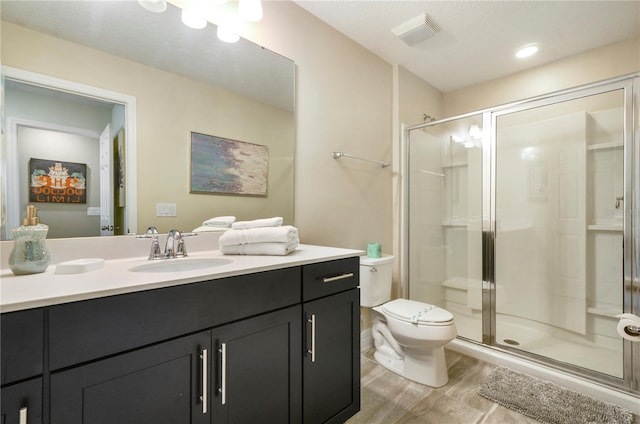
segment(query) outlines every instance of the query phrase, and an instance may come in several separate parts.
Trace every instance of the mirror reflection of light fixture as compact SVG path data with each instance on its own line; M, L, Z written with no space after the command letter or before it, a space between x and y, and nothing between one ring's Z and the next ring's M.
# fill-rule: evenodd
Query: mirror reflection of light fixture
M229 43L234 43L238 41L239 41L240 36L235 33L228 28L222 25L219 25L217 29L217 37L222 41Z
M261 0L239 0L238 10L238 14L240 18L246 21L251 22L256 22L261 20L263 16L263 11L262 7Z
M470 126L469 131L469 136L474 139L481 139L482 137L482 131L478 125L476 124L474 124Z
M138 3L144 8L152 12L159 13L165 12L167 8L167 4L165 0L138 0Z
M207 20L203 18L196 12L192 10L188 9L183 9L181 16L182 22L187 26L194 29L201 29L207 26Z

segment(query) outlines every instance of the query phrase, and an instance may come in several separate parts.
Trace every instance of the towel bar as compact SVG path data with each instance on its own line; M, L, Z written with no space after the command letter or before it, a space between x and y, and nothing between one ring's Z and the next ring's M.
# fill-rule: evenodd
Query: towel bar
M381 161L363 158L351 155L341 152L333 152L333 159L337 159L341 157L346 157L350 158L369 162L378 164L379 165L383 168L391 166L390 165L390 163Z

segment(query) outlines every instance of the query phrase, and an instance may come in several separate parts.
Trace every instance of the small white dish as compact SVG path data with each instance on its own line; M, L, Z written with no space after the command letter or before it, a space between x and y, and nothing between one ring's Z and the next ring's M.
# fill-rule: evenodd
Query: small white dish
M84 258L64 262L57 264L55 270L55 274L71 274L84 273L100 269L104 267L104 259L100 258Z

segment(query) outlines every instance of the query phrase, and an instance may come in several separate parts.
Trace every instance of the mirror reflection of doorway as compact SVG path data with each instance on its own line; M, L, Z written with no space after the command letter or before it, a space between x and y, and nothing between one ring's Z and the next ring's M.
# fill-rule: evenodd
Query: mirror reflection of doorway
M7 127L6 230L2 235L3 239L11 239L11 229L19 225L27 204L34 203L29 195L30 186L29 161L33 158L48 160L62 164L66 161L86 165L86 195L83 202L65 201L63 197L36 200L41 220L49 226L48 238L83 237L105 235L126 234L124 199L114 199L117 184L119 193L124 192L124 179L115 177L115 173L124 174L113 163L124 163L125 142L124 138L125 116L125 105L11 80L5 80L5 110ZM122 157L116 156L116 145ZM116 222L116 215L121 218ZM119 213L115 213L118 206Z

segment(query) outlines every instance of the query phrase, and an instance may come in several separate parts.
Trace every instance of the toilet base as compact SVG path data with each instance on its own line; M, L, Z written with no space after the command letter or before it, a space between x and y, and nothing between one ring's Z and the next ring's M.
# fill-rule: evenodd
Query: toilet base
M374 353L374 357L378 363L393 372L418 383L437 388L448 384L448 375L444 351L444 347L440 346L428 351L418 351L406 349L404 357L400 359L392 358L378 350Z

